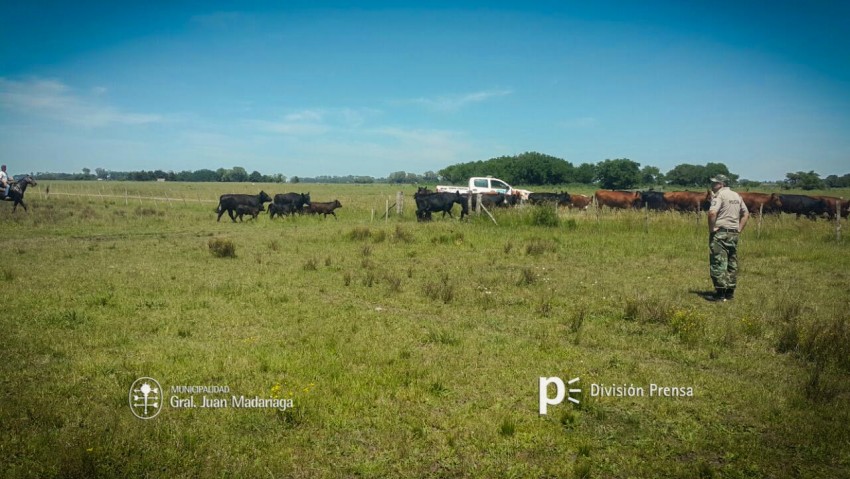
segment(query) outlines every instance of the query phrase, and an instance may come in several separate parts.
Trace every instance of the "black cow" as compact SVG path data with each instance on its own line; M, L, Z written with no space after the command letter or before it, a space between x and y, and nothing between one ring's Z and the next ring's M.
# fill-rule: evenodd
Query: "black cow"
M481 194L481 203L485 208L502 207L506 207L515 204L515 201L511 203L511 199L515 199L517 197L500 193L488 193L486 194ZM472 209L477 209L478 194L472 194ZM464 194L460 196L463 198L464 205L469 205L469 194ZM468 214L468 206L463 208L462 207L461 219Z
M256 206L241 204L236 206L236 215L241 223L243 220L243 215L247 214L251 216L255 220L256 220L260 211L264 211L263 205Z
M570 195L566 192L556 193L546 192L536 193L529 193L528 200L531 205L546 204L555 204L559 206L568 206L570 203Z
M304 206L309 206L311 202L310 197L310 193L297 193L292 192L284 194L276 194L274 198L274 203L285 207L283 208L288 211L296 211L300 213Z
M298 210L295 204L287 203L285 204L271 203L268 208L269 216L273 219L276 215L283 216L296 213Z
M462 209L462 216L468 213L465 198L459 192L451 193L442 193L420 194L418 191L414 196L417 206L416 215L419 221L430 221L432 212L442 212L447 213L453 218L451 211L452 207L456 203L460 204Z
M797 219L803 214L813 220L818 216L828 214L828 207L827 202L822 199L804 195L782 194L778 196L781 204L781 211L784 213L796 214Z
M323 214L326 219L328 214L333 215L337 219L334 210L342 207L341 203L337 199L332 202L313 202L307 207L306 212L309 214Z
M641 200L643 204L646 208L650 210L663 211L667 209L667 203L664 198L664 193L650 190L641 192Z
M257 208L261 210L263 203L273 201L263 190L258 195L236 194L227 194L221 195L219 204L217 208L218 215L217 220L218 222L226 210L232 221L235 222L236 212L238 206L243 205Z

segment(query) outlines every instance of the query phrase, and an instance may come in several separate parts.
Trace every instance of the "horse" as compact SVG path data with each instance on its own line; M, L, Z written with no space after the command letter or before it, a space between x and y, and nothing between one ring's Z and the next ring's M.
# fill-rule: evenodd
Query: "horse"
M30 176L26 176L18 182L11 185L9 191L9 195L3 200L14 201L13 212L15 212L19 203L27 212L27 207L23 201L23 198L26 190L29 185L37 186L37 182Z

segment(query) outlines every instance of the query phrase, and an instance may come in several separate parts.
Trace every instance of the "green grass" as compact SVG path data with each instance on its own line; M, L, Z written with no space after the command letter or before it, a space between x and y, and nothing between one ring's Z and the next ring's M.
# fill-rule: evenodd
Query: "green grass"
M45 198L46 181L26 193L30 212L0 210L1 284L4 297L0 444L6 477L734 477L846 477L850 468L850 363L849 241L836 242L832 224L782 217L765 218L758 236L755 222L742 238L740 287L734 303L710 304L694 292L709 290L705 218L693 215L562 211L538 213L526 208L494 211L498 226L486 217L416 223L410 187L405 187L405 214L384 219L384 207L395 202L395 186L53 183ZM141 376L155 377L164 385L227 385L237 395L293 398L293 409L165 410L149 422L133 417L126 401L130 385ZM215 222L215 199L220 193L260 191L309 192L315 201L340 200L339 221L307 217ZM581 405L553 405L546 417L536 412L539 376L582 377ZM589 384L693 386L694 398L590 397ZM211 244L232 246L235 254L211 255ZM66 197L54 193L87 191L104 197ZM145 200L156 194L178 201Z

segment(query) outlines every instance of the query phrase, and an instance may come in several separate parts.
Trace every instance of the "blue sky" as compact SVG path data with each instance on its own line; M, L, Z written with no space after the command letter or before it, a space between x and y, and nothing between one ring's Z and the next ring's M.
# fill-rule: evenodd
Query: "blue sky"
M144 6L124 6L122 2L1 2L0 7L0 159L13 173L104 168L112 170L191 170L234 166L290 176L363 175L382 177L399 170L420 173L458 163L537 150L578 164L623 157L667 171L679 163L724 162L732 172L750 179L783 179L787 172L813 170L824 176L850 172L850 45L844 24L850 16L850 2L778 2L355 2L196 2L144 2Z

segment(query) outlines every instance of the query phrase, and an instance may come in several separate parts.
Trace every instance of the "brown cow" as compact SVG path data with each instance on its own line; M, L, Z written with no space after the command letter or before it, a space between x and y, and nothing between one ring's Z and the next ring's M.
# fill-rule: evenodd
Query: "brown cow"
M761 193L739 192L739 194L747 207L751 215L758 215L761 207L764 214L780 213L781 209L781 203L778 194L774 193L769 194Z
M334 209L342 207L341 203L337 199L332 202L311 202L306 208L306 212L309 214L323 214L326 219L328 214L333 215L337 219Z
M601 190L597 190L594 195L597 203L599 207L606 206L613 208L626 209L642 207L641 196L640 192Z
M828 196L816 196L816 198L819 198L825 201L827 206L827 214L830 219L834 219L836 214L837 208L840 204L841 210L841 218L848 218L848 210L850 210L850 200L847 199L843 200L840 198Z
M711 201L711 192L672 191L663 193L663 198L669 210L688 212L708 211Z
M573 207L581 209L587 209L592 200L592 198L586 195L576 194L570 194L570 207Z

